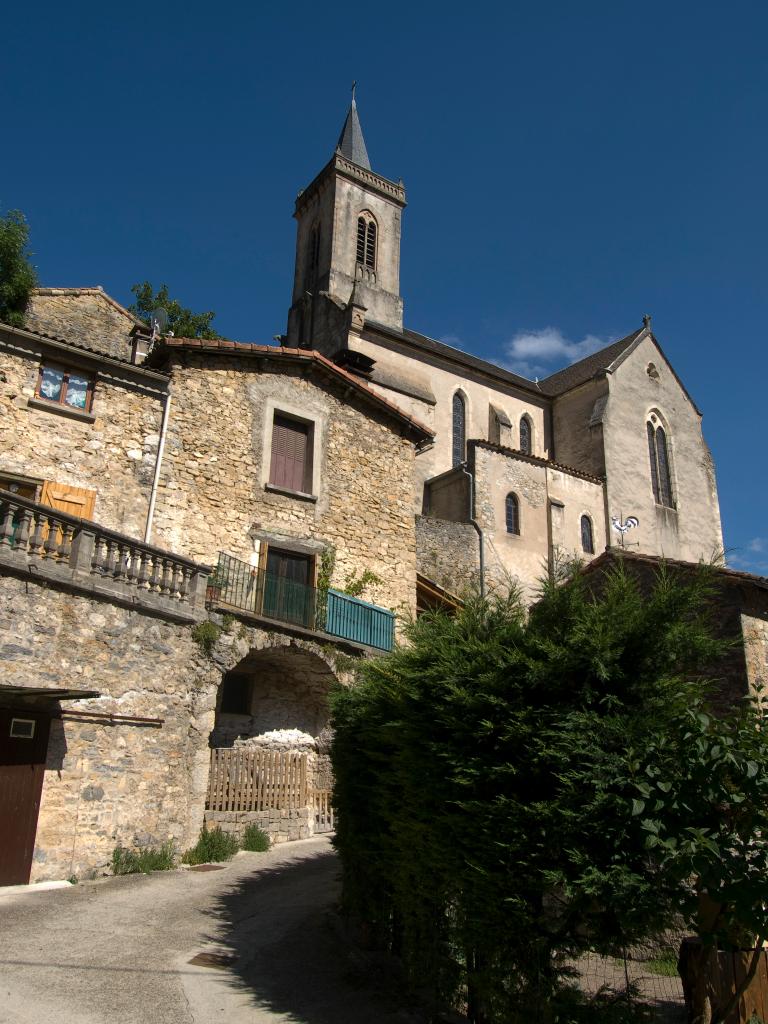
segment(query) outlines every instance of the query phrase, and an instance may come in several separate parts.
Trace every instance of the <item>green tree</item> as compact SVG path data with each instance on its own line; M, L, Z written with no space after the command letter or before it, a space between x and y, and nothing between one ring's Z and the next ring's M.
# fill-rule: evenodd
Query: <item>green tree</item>
M609 954L664 930L677 917L701 929L701 893L707 891L720 908L706 935L713 944L731 935L763 933L760 879L768 870L768 767L759 714L749 702L731 714L715 716L706 671L724 651L709 625L715 577L704 568L685 583L662 569L648 594L620 565L597 594L578 570L569 584L545 583L542 599L527 618L518 599L470 600L455 617L427 614L409 627L409 644L361 667L358 687L336 693L333 704L335 793L346 905L381 942L400 954L412 980L438 1004L454 1002L465 992L471 1021L482 1024L583 1019L568 980L567 960L590 948ZM746 849L749 868L734 861Z
M170 297L167 285L163 284L156 293L150 282L133 285L131 289L137 299L128 309L150 326L150 315L157 307L163 307L168 313L168 329L177 337L212 339L220 337L211 325L216 314L212 311L195 313Z
M25 313L31 292L37 282L36 272L30 261L28 246L29 227L21 211L13 210L0 219L0 320L13 326L19 327L23 326Z

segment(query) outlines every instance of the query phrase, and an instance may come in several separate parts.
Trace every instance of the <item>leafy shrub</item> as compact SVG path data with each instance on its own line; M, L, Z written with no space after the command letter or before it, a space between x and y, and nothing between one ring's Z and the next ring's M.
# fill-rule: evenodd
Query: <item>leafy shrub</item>
M264 852L268 850L270 846L270 839L266 832L252 824L247 826L244 832L242 844L242 849L251 852Z
M204 825L196 845L185 852L182 856L182 863L191 865L230 860L239 849L239 845L236 837L221 830L219 826L209 831Z
M171 840L158 847L148 847L136 850L118 845L114 850L112 856L112 870L114 875L123 875L137 873L148 873L152 871L172 870L175 866L175 851L173 841Z

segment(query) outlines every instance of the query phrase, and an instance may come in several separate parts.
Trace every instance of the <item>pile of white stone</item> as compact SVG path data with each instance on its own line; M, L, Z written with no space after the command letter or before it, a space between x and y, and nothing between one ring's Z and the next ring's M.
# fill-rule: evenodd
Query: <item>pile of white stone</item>
M277 729L268 731L257 736L244 738L239 736L234 742L234 746L256 746L282 750L297 749L304 749L315 750L317 745L314 737L298 729Z

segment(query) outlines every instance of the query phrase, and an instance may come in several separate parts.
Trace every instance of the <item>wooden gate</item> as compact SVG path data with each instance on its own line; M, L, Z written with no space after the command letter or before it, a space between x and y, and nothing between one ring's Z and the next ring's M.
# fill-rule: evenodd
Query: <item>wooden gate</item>
M313 811L314 823L314 833L319 833L330 832L334 830L334 812L332 804L332 790L322 790L316 789L311 791L310 796L311 806Z
M47 713L25 709L12 709L0 708L0 838L0 885L25 884L29 882L47 752L50 718Z

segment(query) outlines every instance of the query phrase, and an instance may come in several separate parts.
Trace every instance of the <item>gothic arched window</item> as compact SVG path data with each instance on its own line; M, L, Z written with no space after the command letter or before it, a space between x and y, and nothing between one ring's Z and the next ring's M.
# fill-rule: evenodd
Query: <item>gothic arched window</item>
M675 508L673 496L668 447L666 432L661 425L655 426L655 416L647 422L647 434L649 449L652 488L656 503L671 508Z
M363 213L358 217L357 226L357 234L356 257L357 263L372 269L376 269L377 241L377 225L371 214Z
M458 391L453 395L452 412L452 465L456 466L462 463L465 459L466 427L466 407L463 395Z
M531 422L527 416L523 416L520 421L520 429L519 450L526 454L532 454L532 437Z
M585 553L594 554L594 543L592 522L588 515L582 515L581 520L581 541L582 549Z
M519 502L518 498L515 494L510 492L507 496L505 502L506 529L509 534L520 535L520 519Z

